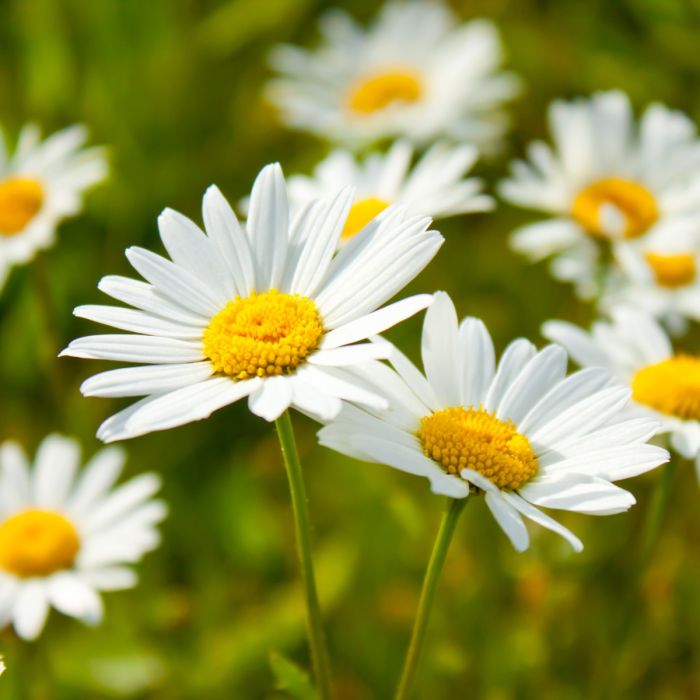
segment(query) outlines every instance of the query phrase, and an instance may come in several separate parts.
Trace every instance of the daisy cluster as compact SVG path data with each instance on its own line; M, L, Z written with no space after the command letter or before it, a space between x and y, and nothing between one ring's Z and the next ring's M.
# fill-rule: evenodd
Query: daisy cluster
M426 479L432 492L452 499L481 498L517 550L530 546L526 519L555 532L579 552L583 543L543 508L604 516L624 512L635 502L633 494L615 483L651 470L669 459L663 440L686 459L700 455L700 358L674 349L666 329L678 333L699 316L700 142L688 117L659 105L650 106L636 125L628 98L618 91L551 105L552 146L534 143L498 189L510 203L547 212L550 218L514 232L512 246L533 260L551 257L554 277L571 283L601 314L590 333L562 320L545 322L542 333L553 343L539 349L524 337L513 340L499 356L482 320L461 318L445 291L394 299L435 257L443 241L431 220L492 210L495 204L480 180L468 175L482 153L490 157L502 150L506 102L516 95L520 81L502 69L503 52L496 28L484 19L462 23L442 3L416 1L387 3L367 29L337 10L321 19L322 44L314 50L283 46L271 58L278 75L266 91L288 126L309 131L329 142L329 154L308 173L285 177L278 163L262 168L238 214L213 184L203 195L201 224L169 208L157 219L162 252L132 246L125 253L138 278L108 275L97 286L113 302L78 306L75 315L115 330L72 340L61 355L128 364L90 376L80 387L84 396L133 400L99 426L98 438L110 443L184 425L244 399L253 414L273 422L292 407L320 423L319 443L362 461L377 462ZM93 624L101 618L100 592L134 585L131 565L156 545L165 506L154 498L159 479L147 474L113 490L124 457L120 449L106 448L78 475L78 446L73 440L52 435L43 442L32 467L17 444L7 441L0 451L0 620L28 639L40 634L49 606ZM0 267L29 261L35 251L52 243L58 220L78 210L80 193L105 175L101 153L80 150L84 132L72 128L39 144L34 129L27 129L11 159L0 154ZM427 308L421 340L422 370L379 334ZM569 374L569 358L582 367Z

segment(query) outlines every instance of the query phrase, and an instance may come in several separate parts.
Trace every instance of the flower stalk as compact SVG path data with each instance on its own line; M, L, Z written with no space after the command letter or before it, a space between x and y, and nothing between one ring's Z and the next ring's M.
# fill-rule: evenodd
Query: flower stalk
M466 503L466 499L449 499L444 513L425 575L418 608L414 622L411 638L398 688L394 700L408 700L417 668L437 587L447 554L459 517Z
M275 422L277 432L288 478L295 527L297 550L301 570L302 584L305 599L307 630L312 661L317 687L321 700L330 700L332 696L331 672L320 608L313 564L309 512L302 471L289 412L285 411Z

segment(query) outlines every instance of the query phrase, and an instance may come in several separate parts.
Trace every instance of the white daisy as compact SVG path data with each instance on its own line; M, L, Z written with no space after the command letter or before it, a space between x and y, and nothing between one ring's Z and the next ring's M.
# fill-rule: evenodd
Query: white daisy
M700 247L698 239L699 230L687 236L676 235L672 238L653 236L646 237L641 246L616 245L614 250L620 273L611 277L601 300L602 308L609 311L616 306L636 306L646 311L662 322L675 336L686 332L688 319L700 321Z
M215 186L204 195L203 214L207 235L182 214L167 209L159 218L160 236L171 260L139 248L127 249L127 258L148 283L121 277L105 277L98 286L103 292L137 309L107 306L82 306L75 310L76 315L134 333L91 336L74 340L62 355L137 363L142 366L109 371L90 378L81 386L84 395L107 397L148 396L105 421L97 436L110 442L176 426L208 417L213 411L248 396L251 412L272 421L291 405L316 417L330 418L340 410L341 399L360 401L379 409L385 401L358 386L350 370L356 363L385 356L388 348L362 341L427 307L432 296L417 295L375 310L405 286L433 258L443 240L439 233L427 230L431 220L405 216L399 206L366 228L338 253L334 254L354 196L351 189L308 205L289 224L286 186L278 164L263 168L253 188L246 230L241 228L232 209Z
M575 283L580 296L590 297L599 291L601 252L607 242L623 240L632 246L648 235L661 234L672 237L678 232L700 224L700 145L694 124L683 114L658 104L649 105L636 127L627 95L616 90L569 102L556 101L550 106L549 119L554 148L540 142L531 143L528 153L530 162L513 162L511 178L501 183L500 190L503 197L516 205L545 212L556 218L522 227L513 234L512 246L535 261L553 255L552 274L559 279Z
M438 293L426 316L422 339L422 354L426 377L396 349L390 358L394 370L379 362L369 363L362 369L369 384L382 388L390 404L386 413L346 405L335 420L318 432L320 443L359 459L387 464L403 471L428 478L433 492L460 499L477 489L484 491L487 506L519 552L528 547L529 539L522 515L564 536L578 552L583 546L577 537L534 506L562 509L597 515L611 514L627 510L635 501L633 495L611 483L650 470L668 459L667 451L645 443L656 431L658 422L648 418L628 420L624 412L630 393L628 387L612 385L608 371L588 368L566 377L567 352L553 344L538 352L530 342L521 338L510 344L497 364L491 339L481 320L467 317L460 325L453 305L447 294Z
M272 55L273 65L282 76L270 85L269 96L282 110L283 119L291 126L320 134L334 142L357 146L383 139L403 136L416 143L425 143L444 136L489 147L497 143L507 122L501 110L503 102L517 94L518 82L514 76L500 71L503 53L497 31L489 21L479 20L460 24L443 3L415 0L411 2L390 2L381 9L375 22L368 30L361 27L346 14L336 9L323 16L320 25L325 44L314 52L288 45L278 48Z
M442 218L470 212L485 211L493 208L493 199L482 192L482 181L476 178L465 179L465 175L477 160L478 152L474 146L466 145L451 147L443 143L433 145L412 168L413 147L409 142L402 140L394 143L386 154L372 153L363 160L358 160L348 151L336 150L316 166L311 177L298 175L287 178L292 211L298 209L310 201L336 192L340 186L353 186L356 190L356 197L343 230L341 239L345 242L394 203L403 204L408 215L419 215Z
M80 150L87 138L84 127L75 126L59 131L41 143L38 127L30 124L22 130L14 153L10 156L6 151L6 145L0 129L0 288L11 266L27 263L34 257L37 251L51 246L54 242L56 227L62 219L80 212L82 195L85 190L105 177L107 168L101 149Z
M100 592L125 589L135 586L137 576L130 567L159 544L159 536L156 526L166 515L163 502L150 499L161 484L155 474L144 474L115 489L114 484L123 466L126 454L115 446L98 452L79 476L80 448L76 440L51 434L40 445L32 468L19 444L9 441L0 445L0 627L12 623L19 637L32 641L41 633L51 606L62 613L92 625L99 624L103 613Z
M612 322L596 321L589 334L574 324L561 321L551 321L544 324L542 332L546 337L563 345L578 364L588 367L605 367L630 388L637 414L653 417L661 423L660 432L669 434L671 447L686 459L695 459L700 479L700 357L675 352L665 330L649 315L640 309L619 307L611 312Z

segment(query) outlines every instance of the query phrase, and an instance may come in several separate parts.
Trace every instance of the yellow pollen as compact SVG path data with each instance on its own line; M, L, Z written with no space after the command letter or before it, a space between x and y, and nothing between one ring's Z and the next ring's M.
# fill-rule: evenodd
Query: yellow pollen
M11 236L21 232L41 208L44 196L41 184L35 180L21 177L13 177L0 182L0 236Z
M322 322L315 303L310 299L302 296L282 293L274 289L263 293L254 293L244 299L237 296L213 317L203 336L204 353L211 361L216 371L240 380L293 373L318 346L324 332Z
M513 422L500 420L481 407L477 409L458 406L440 410L421 419L421 425L417 434L425 455L440 464L447 473L457 475L466 468L479 472L501 489L516 490L532 478L538 471L537 458L527 437L517 432Z
M423 87L419 76L415 71L405 68L398 68L367 76L356 83L349 92L347 104L351 111L363 115L369 115L382 110L398 102L409 103L415 102L421 98L423 91Z
M659 213L654 197L642 184L621 178L612 177L599 180L586 187L575 197L572 208L572 216L591 236L608 239L609 235L601 220L601 209L606 205L612 205L624 216L625 222L623 234L626 239L634 239L644 234L657 220Z
M632 383L633 398L639 403L650 407L664 414L687 420L700 420L700 358L686 355L678 355L641 369L633 376Z
M42 577L72 566L80 547L79 536L73 524L61 514L41 509L30 509L11 516L0 524L0 568L21 578Z
M344 226L341 236L342 240L347 240L351 238L361 230L371 221L388 207L390 203L384 200L374 197L369 197L355 202L351 208Z
M694 282L696 275L696 262L694 254L679 254L667 255L649 252L644 255L647 262L653 271L658 285L670 288L676 288L688 285Z

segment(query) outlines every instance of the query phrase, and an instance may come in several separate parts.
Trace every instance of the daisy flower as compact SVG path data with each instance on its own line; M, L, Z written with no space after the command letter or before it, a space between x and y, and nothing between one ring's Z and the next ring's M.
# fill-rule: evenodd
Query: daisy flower
M682 457L695 460L700 479L700 357L682 353L675 353L668 336L661 326L647 313L639 309L619 307L611 311L611 322L596 321L589 334L574 324L561 321L550 321L543 325L543 335L563 345L579 365L589 367L605 367L630 388L637 413L660 421L661 426L659 432L670 436L670 444Z
M80 213L83 191L106 177L107 167L101 149L81 149L86 140L86 132L83 127L75 126L59 131L41 143L37 126L29 125L22 130L13 155L7 154L2 132L0 129L0 287L3 283L11 266L28 263L38 251L50 247L54 241L56 228L62 219Z
M688 319L700 321L700 248L698 243L698 230L686 237L677 235L672 239L654 236L648 237L640 247L615 245L615 256L620 272L612 276L601 300L602 308L609 310L617 306L636 306L646 311L662 322L675 336L686 332Z
M99 592L126 589L135 586L136 576L130 566L159 544L159 535L155 526L166 516L165 504L151 498L160 486L159 478L152 474L142 475L117 488L112 488L126 459L123 451L116 447L106 448L96 454L79 476L80 448L76 440L54 434L46 437L39 447L32 467L19 444L9 441L0 445L0 625L12 624L20 637L29 641L37 638L43 629L50 607L90 625L99 624L104 613Z
M468 317L459 324L454 306L447 294L438 292L426 315L422 338L422 353L425 376L396 348L389 359L394 369L375 361L362 368L367 382L383 389L390 406L384 413L348 405L318 434L321 444L362 460L382 463L429 480L432 491L458 500L473 492L483 492L488 508L518 551L528 548L529 538L523 516L565 537L577 552L583 548L578 538L536 506L600 515L626 511L635 501L633 495L611 483L649 470L668 460L666 450L644 443L657 431L658 421L648 418L629 420L624 411L631 393L628 388L611 384L609 372L600 368L583 370L566 377L567 355L561 347L552 344L538 352L530 342L521 338L511 343L497 363L490 335L480 320Z
M511 177L500 184L500 195L515 205L545 212L554 218L523 227L512 235L513 248L535 261L553 255L552 272L557 279L575 283L580 297L590 297L600 291L596 280L601 272L601 252L611 240L637 246L644 237L652 234L673 237L675 233L700 224L700 145L694 124L683 114L658 104L649 105L636 126L628 97L617 90L567 102L555 101L548 111L554 147L536 141L528 150L529 162L515 161Z
M293 210L300 208L311 200L330 195L342 186L353 186L356 190L355 200L345 223L341 238L344 243L394 203L403 204L408 214L443 218L471 212L486 211L493 208L493 199L482 192L482 181L476 178L465 179L465 175L478 159L477 147L469 145L451 147L443 143L434 145L411 167L413 148L409 142L402 140L394 143L386 154L374 153L359 161L347 150L336 150L316 166L311 177L299 175L288 178L290 204Z
M204 195L203 212L206 234L189 219L169 209L158 218L161 238L171 260L140 248L128 248L126 257L147 282L109 276L100 281L100 290L133 307L81 306L75 314L131 333L90 336L74 340L62 354L77 357L139 363L137 367L115 369L92 377L81 386L84 395L106 397L147 396L106 421L97 433L101 440L113 441L185 424L209 416L213 411L246 397L252 412L272 422L290 406L328 420L340 410L341 399L360 401L379 409L384 400L358 386L353 377L352 365L386 355L386 346L360 342L425 308L431 302L431 295L416 295L376 310L400 290L433 258L443 240L439 233L428 230L429 218L406 217L399 206L365 229L336 255L337 245L354 197L351 189L306 205L289 224L286 185L278 164L263 168L252 190L249 215L245 229L239 224L232 209L215 186Z
M517 94L518 82L513 75L499 71L504 56L495 26L483 19L461 24L443 3L416 0L412 2L390 2L383 7L373 25L365 30L342 11L332 10L322 17L320 28L325 43L314 52L291 46L280 47L272 54L272 63L281 76L270 85L269 96L280 108L285 122L292 127L316 133L334 142L357 147L383 139L403 136L414 142L422 144L443 136L492 148L501 137L506 121L501 109L503 102Z

